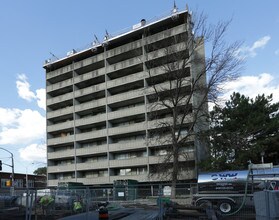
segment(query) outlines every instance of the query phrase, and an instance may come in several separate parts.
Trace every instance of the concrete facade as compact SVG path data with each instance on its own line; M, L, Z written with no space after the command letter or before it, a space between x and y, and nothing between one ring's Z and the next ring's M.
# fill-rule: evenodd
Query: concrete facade
M159 79L164 72L158 62L163 60L165 55L164 50L161 46L171 38L177 36L186 36L189 26L187 21L189 17L188 11L183 11L151 23L142 22L134 26L132 30L114 37L108 36L102 43L97 42L89 48L79 52L71 51L65 58L54 61L48 61L44 66L46 73L47 119L47 144L48 186L56 186L59 181L83 182L85 184L111 184L114 180L133 179L142 182L159 181L149 177L148 173L152 166L160 161L160 152L155 144L150 144L148 132L156 126L156 120L150 120L149 114L152 110L151 106L153 90L149 85L148 77L150 72ZM194 163L185 174L184 179L195 179L197 153L194 146L194 139L188 141L193 143L193 147L189 151L189 156L187 160ZM149 45L158 46L158 50L147 51ZM177 45L169 45L176 47L181 46L182 42L178 42ZM189 78L193 73L189 66ZM180 47L183 51L188 48Z

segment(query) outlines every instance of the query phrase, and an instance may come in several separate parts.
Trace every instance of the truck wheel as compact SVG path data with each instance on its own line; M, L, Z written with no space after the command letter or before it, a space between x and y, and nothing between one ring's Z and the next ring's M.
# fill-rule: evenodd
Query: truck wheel
M234 206L232 202L230 201L224 200L220 200L222 201L218 202L218 208L222 214L226 214L230 213L233 209L233 205Z

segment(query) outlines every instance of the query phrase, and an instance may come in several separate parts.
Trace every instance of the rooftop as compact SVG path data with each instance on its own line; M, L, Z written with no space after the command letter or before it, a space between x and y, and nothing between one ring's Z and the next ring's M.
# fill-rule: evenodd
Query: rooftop
M91 51L98 48L98 47L102 47L112 41L140 30L170 18L174 18L184 13L188 12L188 7L184 10L179 11L175 6L172 11L153 18L154 19L147 20L143 19L138 23L134 25L131 27L126 28L113 34L109 34L106 30L106 32L104 37L101 42L94 34L94 39L91 43L86 45L85 47L78 49L72 49L71 51L67 52L67 55L61 58L58 57L51 53L52 57L53 58L46 59L44 63L43 68L47 68L52 64L54 64L60 62L69 58L69 57L73 57L86 52Z

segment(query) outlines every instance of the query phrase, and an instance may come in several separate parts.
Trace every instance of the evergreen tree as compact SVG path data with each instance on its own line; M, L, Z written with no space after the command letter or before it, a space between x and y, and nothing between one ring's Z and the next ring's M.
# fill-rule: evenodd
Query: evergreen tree
M258 95L254 100L237 93L233 93L230 100L226 102L224 107L215 107L213 111L210 114L211 123L210 136L210 149L211 157L201 163L203 169L210 170L243 169L247 169L248 161L255 163L261 163L262 156L265 163L272 161L274 165L279 163L279 103L272 103L272 95L265 97L265 95Z

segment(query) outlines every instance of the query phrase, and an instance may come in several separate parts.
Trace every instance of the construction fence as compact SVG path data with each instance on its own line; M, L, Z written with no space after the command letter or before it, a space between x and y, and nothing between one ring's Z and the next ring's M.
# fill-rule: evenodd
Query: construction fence
M4 191L0 192L0 220L24 219L28 220L35 219L99 219L99 213L100 209L105 207L108 213L110 219L141 219L169 219L173 218L180 219L271 219L277 219L276 208L274 208L274 203L279 208L279 191L272 193L265 191L256 195L257 202L255 202L253 196L241 197L237 199L241 200L245 199L245 201L232 205L230 210L228 211L227 203L221 204L214 204L210 202L201 204L197 208L193 202L193 198L196 191L196 184L180 184L176 186L175 193L172 194L170 185L149 185L121 184L113 187L101 188L96 188L86 187L71 189L56 189L52 188L46 189L31 189L8 191ZM256 212L255 207L262 210Z

